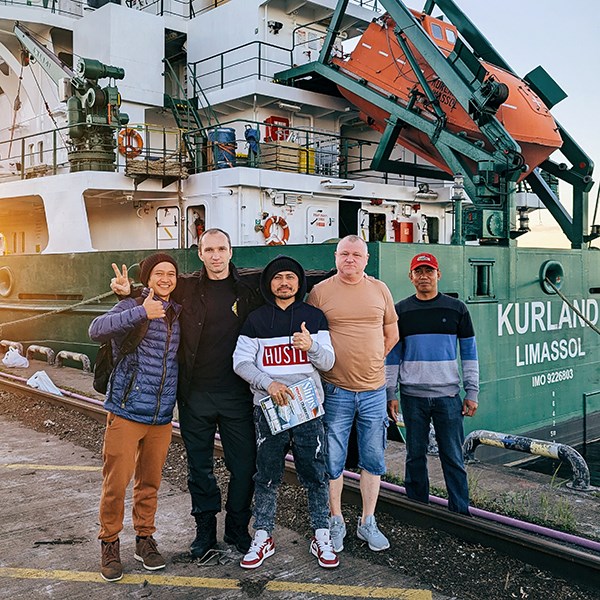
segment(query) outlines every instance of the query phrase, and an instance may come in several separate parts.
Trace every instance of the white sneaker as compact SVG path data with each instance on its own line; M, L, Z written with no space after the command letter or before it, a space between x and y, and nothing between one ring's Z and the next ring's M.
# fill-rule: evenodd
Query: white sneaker
M310 545L310 552L317 558L319 566L326 568L336 568L339 564L339 559L335 553L331 542L329 529L317 529L314 536L312 537Z
M263 530L257 530L247 554L243 558L240 562L240 567L247 569L253 569L261 566L265 559L271 556L275 553L275 547L273 539L269 535L267 531Z

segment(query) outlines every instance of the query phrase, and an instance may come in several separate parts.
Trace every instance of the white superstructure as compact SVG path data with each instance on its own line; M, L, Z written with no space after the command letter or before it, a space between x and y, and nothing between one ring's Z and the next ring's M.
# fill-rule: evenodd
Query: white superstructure
M344 98L283 86L272 80L276 72L317 59L335 3L331 0L312 1L264 0L129 2L123 5L93 0L83 3L66 0L25 0L1 7L0 20L0 254L57 253L123 249L180 248L192 246L202 228L219 227L229 231L234 245L321 243L354 232L368 241L449 242L453 226L449 185L371 171L369 165L380 136L357 118L356 110ZM125 69L125 79L115 82L121 95L121 111L128 114L133 146L116 153L115 172L87 171L71 172L68 156L68 115L61 88L36 61L23 67L20 44L12 31L17 21L71 68L80 56ZM342 54L344 47L375 15L376 1L350 3L336 50ZM165 96L197 102L202 134L190 134L197 126L179 121ZM412 154L398 147L393 158L417 162ZM247 131L257 131L258 145L246 140Z

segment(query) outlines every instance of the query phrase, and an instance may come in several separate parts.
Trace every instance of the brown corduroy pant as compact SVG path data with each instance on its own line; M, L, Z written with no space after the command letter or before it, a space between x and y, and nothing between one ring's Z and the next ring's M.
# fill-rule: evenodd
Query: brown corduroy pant
M151 536L156 530L154 522L163 466L166 459L172 433L172 424L158 425L149 425L128 420L110 413L108 414L103 449L103 481L99 512L100 528L98 539L108 542L115 541L123 527L126 489L134 476L132 518L133 526L138 536Z

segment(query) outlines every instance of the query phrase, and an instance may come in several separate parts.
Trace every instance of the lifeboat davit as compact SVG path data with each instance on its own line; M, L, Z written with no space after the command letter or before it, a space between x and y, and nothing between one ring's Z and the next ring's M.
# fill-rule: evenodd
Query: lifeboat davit
M413 109L419 110L421 115L430 115L433 121L436 117L394 33L395 22L387 15L370 24L349 57L332 59L341 71L356 80L365 80L370 87L387 95L395 95L399 104L407 105L411 97L415 103ZM497 110L496 117L521 147L521 153L527 166L520 178L525 177L563 144L557 126L547 107L527 83L509 72L485 61L480 61L487 72L485 79L492 77L498 82L506 84L509 90L508 98ZM460 133L472 141L481 140L487 150L493 150L475 123L413 45L407 42L446 116L446 128L454 133ZM402 129L397 142L444 171L452 173L426 134L409 125ZM456 26L422 13L412 12L434 42L447 57L452 51L458 36ZM339 91L361 111L360 118L381 133L385 128L390 114L341 86Z

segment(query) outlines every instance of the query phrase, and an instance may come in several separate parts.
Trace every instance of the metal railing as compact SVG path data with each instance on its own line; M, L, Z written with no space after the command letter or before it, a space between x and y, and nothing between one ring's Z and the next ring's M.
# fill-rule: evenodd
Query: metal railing
M75 17L79 17L83 16L85 10L91 8L87 0L11 0L0 0L0 6L22 6L32 10L41 10L64 16Z
M275 73L288 68L292 65L292 50L257 40L236 47L189 64L193 82L197 81L199 86L206 92L216 89L222 89L226 86L249 79L264 79L272 81Z
M569 485L573 490L586 491L590 490L590 476L589 469L585 460L577 451L568 445L520 436L484 430L476 430L467 435L463 444L463 453L466 460L474 460L474 454L477 447L482 444L531 454L568 462L571 467L573 478Z
M126 129L133 129L142 138L140 152L122 153L115 149L115 170L131 176L179 177L186 178L189 172L199 172L239 166L330 177L366 180L376 183L416 186L417 182L414 176L405 176L371 170L370 165L378 141L345 136L329 131L278 125L266 122L252 123L242 120L233 120L193 131L146 124L129 124ZM70 172L68 154L71 149L67 137L68 125L58 128L0 142L0 180L26 179ZM258 151L253 153L243 133L247 127L258 129ZM228 127L236 131L231 141L211 141L214 131ZM191 156L184 143L185 134L196 140L199 157ZM108 125L115 135L119 130ZM402 159L404 150L398 149ZM44 150L38 149L41 141Z
M375 141L345 136L329 131L294 127L264 122L252 123L240 119L220 123L219 128L232 128L235 132L235 138L225 143L221 142L215 143L207 142L202 171L240 166L339 178L368 180L375 183L392 183L398 185L417 186L415 177L380 172L371 170L370 163L379 142ZM258 152L253 152L250 145L241 134L248 127L259 130ZM207 127L200 136L210 140L213 128Z
M121 4L135 10L146 12L159 16L173 16L190 19L209 11L213 10L231 0L213 0L202 3L192 0L0 0L0 6L24 6L31 9L40 9L64 16L77 17L83 16L84 12L90 10L95 10L109 3ZM377 12L385 12L379 0L350 0L350 3Z
M69 153L73 149L68 139L67 130L73 126L66 125L61 127L7 140L0 142L0 180L28 179L61 173L70 172ZM107 149L115 153L115 171L128 173L132 162L147 161L147 172L161 175L160 169L169 170L173 161L183 165L189 159L182 144L183 133L181 129L142 124L129 124L126 128L135 130L141 137L142 143L140 153L120 153L118 147ZM121 128L105 125L116 136ZM83 128L87 125L82 123Z

